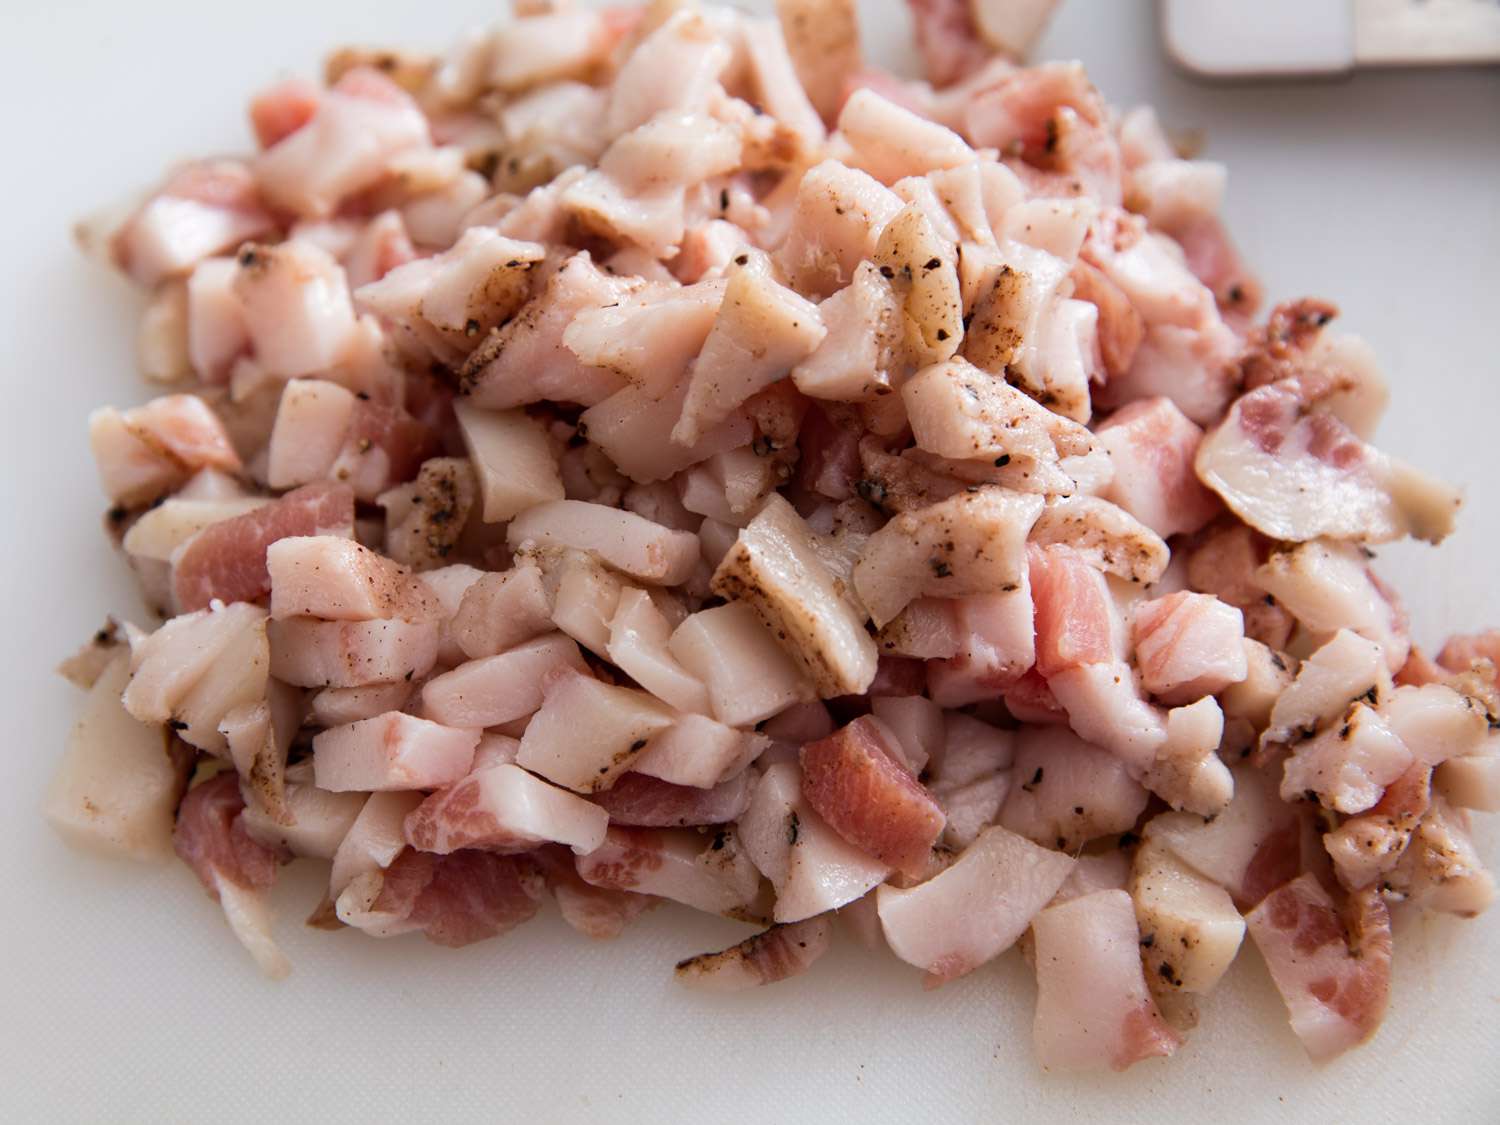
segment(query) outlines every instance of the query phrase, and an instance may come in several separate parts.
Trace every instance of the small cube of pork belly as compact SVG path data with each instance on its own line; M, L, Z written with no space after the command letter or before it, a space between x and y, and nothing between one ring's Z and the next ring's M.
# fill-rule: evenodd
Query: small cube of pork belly
M664 395L657 399L639 387L626 387L585 411L579 420L591 443L604 451L620 470L637 483L661 481L715 454L749 444L755 432L747 413L739 410L689 444L681 445L672 440L672 433L679 419L690 388L690 381L686 376Z
M449 626L457 647L471 660L499 654L552 629L552 602L545 588L540 570L530 560L521 560L508 571L482 574L465 591Z
M1120 1071L1145 1058L1171 1055L1182 1042L1178 1034L1163 1021L1148 990L1142 970L1137 922L1130 895L1121 890L1103 890L1051 907L1038 914L1032 924L1038 987L1034 1034L1039 1063L1046 1068L1089 1069L1107 1066Z
M799 180L789 228L776 257L791 283L798 291L825 299L850 283L857 284L863 263L873 257L882 228L903 208L901 199L866 173L830 159L807 170Z
M619 937L627 925L647 910L660 904L661 900L653 896L598 887L586 882L579 876L573 854L564 848L552 846L538 849L531 856L540 867L564 921L576 931L594 940L611 940Z
M1014 761L1016 732L997 728L970 715L951 711L943 714L944 734L941 744L933 747L925 772L934 791L963 785L1000 770L1009 769Z
M1063 727L1023 728L1016 737L1011 787L999 817L999 823L1041 845L1063 851L1075 851L1089 840L1132 828L1147 805L1148 795L1116 756L1087 743Z
M895 749L912 774L922 774L933 755L942 755L947 734L944 712L937 704L922 696L905 696L891 695L871 699L871 711L895 739Z
M1326 635L1346 627L1381 646L1391 673L1398 671L1409 656L1410 646L1404 612L1390 599L1356 545L1317 540L1275 553L1255 571L1254 581L1315 635Z
M1296 810L1280 801L1273 781L1258 769L1243 767L1234 770L1234 796L1226 810L1209 822L1192 813L1162 813L1148 821L1142 833L1148 841L1158 842L1172 851L1178 859L1226 889L1241 907L1253 906L1272 890L1297 874L1300 867L1300 822Z
M1477 753L1489 734L1489 723L1483 705L1477 700L1442 684L1396 687L1380 708L1381 715L1392 732L1401 740L1417 761L1435 767L1448 759Z
M1365 813L1346 819L1336 828L1322 835L1322 841L1340 884L1351 891L1373 886L1390 874L1398 864L1415 830L1430 806L1432 768L1415 761L1400 777L1386 787L1382 798Z
M128 555L141 560L169 561L177 549L212 524L232 519L271 502L269 498L238 496L215 499L184 499L178 494L167 498L148 509L132 522L120 543Z
M404 709L413 691L413 685L402 678L390 683L367 684L351 687L327 687L313 695L309 704L309 722L319 727L333 727L376 716L389 711ZM274 676L276 646L273 641L273 672Z
M110 251L115 263L141 285L153 287L166 278L187 274L202 260L274 230L277 222L261 204L255 178L244 164L231 160L217 160L185 165L129 217L111 239Z
M958 654L967 639L957 611L962 599L930 598L916 598L879 630L876 639L882 653L926 660L951 658Z
M1210 595L1183 591L1142 603L1136 609L1131 629L1136 663L1141 672L1143 688L1167 705L1184 704L1219 691L1246 678L1248 667L1243 645L1243 618L1240 611Z
M1115 475L1103 494L1163 537L1198 531L1211 520L1218 509L1217 499L1199 482L1193 470L1194 457L1204 432L1181 412L1169 398L1159 397L1135 401L1113 414L1095 430L1098 439L1111 456Z
M1465 809L1451 807L1441 795L1433 796L1432 803L1390 879L1391 889L1404 894L1423 909L1474 917L1486 910L1496 898L1495 880L1483 865L1470 834L1470 819Z
M940 842L947 848L960 851L972 844L980 832L997 821L1014 781L1010 772L995 772L964 784L946 787L940 790L934 789L934 796L944 813L946 822Z
M937 169L957 167L975 160L973 150L952 130L928 120L888 100L869 88L859 88L847 99L838 117L838 134L834 142L843 141L844 151L841 156L849 166L863 170L884 183L891 184L907 176L918 176Z
M669 651L668 646L672 626L645 591L633 588L622 590L610 627L609 657L621 670L658 698L681 711L705 714L710 710L708 691L703 682L686 670Z
M1392 684L1380 646L1347 630L1340 630L1301 664L1291 685L1284 690L1272 707L1270 723L1261 739L1262 745L1307 737L1345 713L1354 700L1363 700L1378 707L1391 696Z
M903 208L883 229L873 259L883 276L892 280L893 290L902 303L905 319L905 353L908 361L918 366L942 362L954 356L964 332L962 294L953 242L939 234L927 212L916 202Z
M952 615L962 638L950 658L930 661L927 667L927 687L932 700L944 707L955 707L995 698L996 693L1012 685L1036 663L1035 616L1029 577L1024 575L1016 591L971 595L952 600Z
M422 690L423 713L438 722L458 727L479 728L498 726L535 713L542 705L549 683L569 670L587 674L587 667L575 642L554 631L494 656L469 661L426 682Z
M475 505L477 482L469 461L464 458L431 458L424 462L415 480L381 494L376 501L386 512L385 550L389 557L418 571L430 571L439 567L459 543Z
M971 365L967 360L955 359L925 369L903 385L901 393L918 447L948 459L965 460L1027 457L1037 461L1055 462L1059 456L1085 455L1094 447L1088 429L1038 404L1022 392Z
M564 332L563 343L582 363L611 369L656 398L665 394L687 374L689 366L703 347L718 314L724 296L725 281L712 279L688 286L650 287L609 306L584 309L576 315Z
M902 305L891 282L883 277L874 263L867 261L859 263L849 284L824 300L817 308L829 332L815 350L791 370L792 381L802 393L814 398L848 402L868 401L889 391L899 366L905 331L902 316Z
M740 24L743 47L746 52L755 103L810 151L820 150L826 137L823 121L804 90L790 55L782 24L776 19L742 19Z
M773 920L784 923L795 922L853 902L884 881L891 869L848 843L821 818L804 796L797 764L788 761L770 765L764 772L746 812L739 818L738 829L744 850L777 892Z
M490 36L488 83L506 91L520 91L554 81L584 76L603 61L613 40L604 13L591 10L543 10L522 14L502 32Z
M153 382L170 383L187 378L193 374L188 348L187 301L186 284L180 280L161 285L152 296L142 316L136 339L136 363L143 376Z
M174 593L181 611L201 610L216 598L224 602L258 601L269 595L272 586L265 556L271 543L289 536L353 536L354 495L346 485L322 482L297 488L273 502L259 505L232 518L216 521L196 534L172 555Z
M855 720L827 738L803 746L800 755L803 772L803 792L809 804L846 841L880 861L912 875L925 869L930 852L945 826L942 809L901 760L894 736L875 718L867 716Z
M532 506L564 498L564 490L550 442L541 423L519 410L494 411L484 410L465 402L455 402L454 408L464 440L478 478L482 501L481 518L488 524L508 521Z
M1122 509L1106 500L1090 495L1050 495L1031 532L1032 541L1039 545L1068 545L1099 569L1134 583L1148 585L1159 581L1169 562L1170 552L1162 539Z
M1201 994L1212 991L1235 957L1244 937L1245 923L1224 889L1181 862L1171 851L1155 843L1146 843L1135 853L1129 888L1134 902L1147 978L1154 990L1173 990Z
M750 771L745 770L709 789L673 784L632 770L621 776L610 788L595 795L592 800L608 814L610 823L628 826L672 828L724 824L736 820L748 807L754 782L759 779Z
M672 725L672 711L645 692L601 683L580 672L561 672L544 685L545 699L523 734L517 762L525 768L576 792L589 793L608 788L631 766L653 734Z
M709 836L692 829L653 829L610 826L601 847L576 859L578 873L586 882L601 887L659 896L709 913L726 914L741 912L751 905L759 892L760 874L743 852L732 827Z
M1028 548L1028 577L1034 605L1036 637L1036 670L1046 678L1082 665L1114 662L1123 655L1123 624L1104 574L1075 549L1066 545L1032 546Z
M1459 634L1450 637L1438 654L1437 663L1449 672L1460 673L1468 670L1476 660L1488 659L1500 668L1500 630L1491 630L1480 634Z
M788 374L796 363L810 355L827 334L816 306L771 277L768 263L762 258L750 258L744 266L737 265L730 271L720 312L692 368L682 414L672 431L672 440L680 445L691 445L728 418L746 400Z
M693 613L676 628L668 641L669 652L691 673L707 685L715 719L730 726L749 726L768 718L790 705L815 699L815 691L749 606L739 601Z
M1074 297L1094 304L1098 310L1098 339L1105 371L1111 381L1123 378L1129 371L1145 332L1144 320L1119 287L1088 261L1081 260L1075 263L1070 276L1074 284Z
M371 793L334 853L330 875L329 895L335 900L354 879L387 868L405 848L404 825L406 817L425 799L420 792L396 791Z
M272 938L266 892L276 879L277 854L253 839L247 831L243 815L244 807L235 773L225 772L192 788L182 799L172 836L175 853L192 869L211 897L218 901L233 932L266 976L279 980L289 973L290 965Z
M440 856L405 848L386 868L364 873L349 883L336 900L338 919L377 938L418 931L437 945L459 947L502 934L535 916L546 890L536 863L526 856L507 856L470 850Z
M863 69L856 6L849 0L778 0L776 8L798 83L816 110L826 122L834 119L856 75Z
M1070 728L1085 740L1102 747L1121 758L1135 775L1140 776L1154 763L1158 751L1167 740L1165 720L1159 709L1146 702L1130 665L1123 662L1086 663L1056 673L1045 680L1054 701L1066 714Z
M303 722L303 694L295 688L276 680L267 683L263 698L239 705L225 712L218 725L218 730L225 740L228 755L240 776L242 791L250 808L277 823L291 823L286 793L287 761L290 747Z
M703 954L678 962L674 974L680 983L696 990L715 993L731 993L778 982L802 974L830 948L834 926L828 916L820 916L790 925L777 925L722 951Z
M455 783L433 793L405 818L405 841L422 851L443 854L469 848L502 852L525 852L547 842L565 844L581 855L592 851L602 844L609 819L603 810L574 794L540 780L512 763L481 767Z
M401 88L375 70L362 66L345 74L332 88L321 95L312 116L303 125L273 144L256 158L255 175L265 195L274 204L304 216L319 217L332 214L344 199L373 185L387 174L393 158L399 153L430 144L427 122L420 109Z
M608 659L610 626L626 583L613 571L606 567L591 552L566 550L557 558L548 557L545 552L540 555L547 589L552 598L551 619L556 626L601 658Z
M1486 741L1485 748L1479 752L1460 757L1449 757L1433 773L1433 785L1452 806L1486 812L1500 811L1500 754L1496 748L1496 736L1491 735Z
M89 417L89 440L103 490L114 503L130 507L146 503L185 482L195 472L207 466L237 473L242 465L221 420L202 398L187 393L159 397L144 405L120 412L108 406L94 411Z
M825 566L811 531L787 501L774 493L738 538L713 575L712 590L750 606L796 660L823 697L864 693L874 678L877 658L876 645L865 629L863 619L844 596L843 585Z
M331 860L362 810L367 798L364 792L329 793L312 784L310 764L301 763L288 771L293 777L302 776L304 780L289 780L285 786L284 802L285 818L277 818L257 802L248 801L242 815L245 829L252 839L280 854Z
M358 400L352 391L336 383L321 379L292 379L286 383L279 402L269 444L267 481L272 488L280 489L326 478L343 448Z
M368 685L385 685L398 682L409 688L412 681L432 671L438 656L438 625L430 621L409 622L397 619L378 619L367 621L326 621L314 618L294 617L271 621L268 627L271 673L284 682L310 688L358 689Z
M1389 991L1391 948L1390 919L1384 903L1374 891L1352 894L1341 912L1313 875L1305 874L1271 892L1245 919L1289 1013L1292 1029L1315 1062L1331 1058L1373 1036L1384 1015Z
M668 110L689 111L701 108L734 55L725 35L712 25L706 13L690 9L675 11L641 40L621 65L615 77L604 128L611 137L635 127Z
M695 535L663 527L630 512L580 501L558 500L533 506L508 524L507 541L514 551L529 543L544 547L568 547L596 552L605 562L640 580L662 585L677 585L684 582L699 559L699 546Z
M288 378L322 372L336 365L350 347L356 325L344 270L331 255L314 245L296 240L274 246L250 243L239 250L234 290L241 304L246 330L260 368L270 377Z
M194 372L206 383L222 383L227 381L231 368L250 345L242 308L234 289L234 281L238 273L238 264L232 257L208 258L195 267L187 281L187 321L189 362Z
M438 661L444 665L453 666L463 662L467 655L454 638L452 626L466 592L484 576L485 572L475 567L460 563L439 567L425 571L420 577L422 582L437 598L439 618L438 625L439 632Z
M469 771L479 737L477 730L456 729L399 712L390 713L323 731L313 738L316 785L320 788L338 792L355 790L378 791L439 787L459 780Z
M1075 864L1071 857L1043 848L1006 829L995 827L984 830L951 866L927 881L906 890L885 884L875 892L880 921L885 938L899 958L925 971L929 988L962 976L999 955L1016 941L1055 894Z
M349 539L324 535L283 537L267 547L266 561L271 581L271 615L278 620L302 615L342 621L359 621L398 617L413 622L441 617L440 606L433 592L406 568Z
M1186 556L1186 575L1189 588L1218 596L1223 601L1240 609L1244 615L1246 635L1276 650L1285 650L1295 623L1290 614L1256 583L1255 572L1269 553L1265 540L1250 528L1238 523L1206 533L1201 543Z
M896 516L868 539L853 572L854 587L878 627L889 623L912 599L925 595L945 597L1000 591L1020 584L1026 565L1025 538L1044 506L1040 497L981 487Z
M709 789L737 775L764 750L769 740L760 734L738 730L701 715L685 713L677 716L672 725L652 736L632 767L633 771L677 785Z
M1166 716L1166 738L1142 779L1147 788L1178 810L1186 810L1205 817L1217 816L1233 798L1233 777L1217 752L1223 740L1224 720L1222 710L1213 698L1205 697L1190 705L1172 709Z
M125 709L142 722L163 723L172 720L200 683L212 674L220 660L246 635L264 637L265 612L258 607L235 602L229 606L203 610L173 618L150 635L132 643L130 683L122 695ZM254 669L234 669L235 675L254 674ZM262 691L266 669L263 664L259 671Z
M1116 848L1097 855L1083 854L1079 856L1049 905L1056 905L1103 890L1129 890L1132 857L1126 852Z
M121 697L129 676L129 657L123 650L112 658L97 678L70 733L65 751L42 808L49 822L70 844L137 860L159 860L169 853L174 812L190 773L193 755L173 740L161 724L139 722L122 706Z
M1294 679L1296 668L1295 660L1247 637L1241 642L1246 664L1246 675L1244 679L1225 688L1219 697L1226 718L1247 721L1257 733L1267 728L1276 701Z
M1197 475L1245 522L1272 538L1300 542L1322 537L1382 543L1409 535L1437 544L1452 530L1461 499L1455 490L1366 445L1330 411L1318 408L1325 393L1305 379L1290 379L1260 387L1237 400L1222 423L1206 435L1195 458Z
M614 278L600 271L585 252L570 258L511 320L484 340L468 357L460 372L460 390L477 407L499 411L548 399L592 406L622 388L625 381L613 371L582 364L564 345L564 332L574 316L583 310L605 306L634 292L642 283Z

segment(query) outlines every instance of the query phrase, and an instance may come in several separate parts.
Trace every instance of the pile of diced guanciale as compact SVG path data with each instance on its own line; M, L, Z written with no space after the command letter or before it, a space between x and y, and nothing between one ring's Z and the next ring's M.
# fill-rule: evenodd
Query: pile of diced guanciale
M162 621L152 629L113 621L63 670L90 692L46 809L67 837L140 858L176 850L264 970L283 974L266 895L285 862L332 865L311 924L460 945L505 933L553 901L571 927L604 939L663 901L744 921L756 934L676 966L684 985L730 991L803 973L844 933L916 967L934 987L1020 946L1037 971L1036 1056L1045 1067L1125 1066L1174 1051L1249 933L1310 1055L1325 1059L1371 1036L1387 1005L1393 908L1478 914L1495 894L1469 836L1469 811L1500 804L1495 634L1452 640L1433 661L1412 645L1399 601L1372 571L1370 544L1448 534L1458 494L1366 444L1387 395L1367 346L1326 327L1336 309L1308 298L1258 314L1259 290L1221 226L1222 166L1179 156L1149 109L1115 113L1074 63L1021 66L983 46L962 3L916 11L934 85L866 69L847 0L785 0L780 21L665 0L639 10L533 6L442 56L345 49L329 59L325 85L287 80L250 102L258 152L181 166L118 225L80 233L149 293L137 359L161 396L89 418L110 531Z

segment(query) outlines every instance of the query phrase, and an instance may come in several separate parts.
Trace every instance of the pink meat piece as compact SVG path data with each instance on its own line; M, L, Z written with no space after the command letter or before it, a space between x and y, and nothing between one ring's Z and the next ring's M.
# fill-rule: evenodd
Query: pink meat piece
M351 415L342 450L334 463L333 473L340 479L349 479L360 499L370 500L394 485L413 479L424 461L441 452L438 435L432 426L408 413L405 409L363 398L356 401Z
M242 242L274 231L277 223L262 204L254 177L246 166L238 161L218 160L189 164L179 170L126 221L110 242L114 262L141 285L153 286L165 278L184 275L202 260L238 246Z
M302 616L351 621L399 618L417 622L441 617L441 607L431 589L406 568L349 539L324 535L283 537L271 543L266 549L266 562L271 581L271 617L278 619Z
M1145 329L1144 321L1120 288L1095 266L1083 259L1074 264L1071 276L1074 286L1073 298L1094 304L1098 310L1097 334L1105 375L1110 378L1119 378L1127 374L1142 341Z
M611 823L629 826L657 828L702 826L727 823L737 819L749 805L752 785L752 773L744 771L712 788L707 789L675 784L633 771L622 775L611 788L593 795L592 800L608 812Z
M278 854L251 838L246 830L242 814L245 808L237 775L230 769L188 790L179 808L172 840L175 852L195 873L212 898L219 899L219 881L227 880L246 890L264 890L274 883L278 865Z
M404 832L407 842L421 850L444 854L469 848L504 853L524 852L550 842L566 844L580 852L590 851L601 842L608 823L605 817L582 798L544 782L507 762L475 769L463 779L430 795L405 819Z
M945 86L957 81L983 66L992 57L989 48L980 40L972 13L971 0L906 0L914 21L915 40L922 57L925 75L934 85Z
M1004 691L1003 698L1007 709L1017 721L1029 723L1067 723L1067 716L1043 676L1034 667Z
M542 874L529 856L507 856L475 851L459 851L444 857L406 848L384 872L382 887L369 910L406 921L408 929L421 930L430 942L449 947L459 947L505 933L536 915L544 892Z
M882 724L868 716L857 719L825 739L803 746L800 756L803 772L802 790L806 800L844 840L884 863L917 875L925 871L932 848L946 823L940 805L903 765Z
M1044 678L1086 664L1107 663L1116 659L1120 641L1118 615L1104 575L1075 550L1064 545L1032 546L1028 550L1036 629L1036 669Z
M1143 603L1137 608L1132 627L1136 658L1145 690L1167 705L1187 704L1205 696L1216 695L1226 687L1243 680L1247 673L1247 661L1243 644L1243 618L1239 610L1210 595L1181 591Z
M1273 891L1246 918L1247 926L1289 1011L1292 1027L1313 1060L1324 1061L1370 1038L1384 1016L1389 991L1392 942L1388 909L1375 890L1352 894L1341 911L1312 874L1305 874Z
M548 846L536 850L531 856L541 869L548 888L553 895L564 921L575 930L595 940L611 940L618 937L627 925L641 914L659 904L661 900L653 896L595 886L580 878L572 853L562 847Z
M1029 583L1023 583L1018 590L1002 593L973 595L954 600L954 614L962 639L953 657L930 661L927 666L928 690L933 701L943 707L956 707L993 698L1016 682L1036 661L1034 613Z
M1157 397L1131 402L1097 427L1096 433L1114 465L1114 476L1103 494L1164 538L1198 531L1210 521L1221 508L1217 498L1199 482L1194 469L1194 458L1204 433L1169 398Z
M182 613L205 608L214 597L226 603L262 601L270 594L271 584L265 556L270 544L287 536L353 535L354 493L344 484L316 483L291 491L276 502L209 526L186 543L173 561L173 588Z
M1235 325L1244 326L1253 315L1264 296L1264 287L1243 259L1219 215L1205 214L1165 230L1182 246L1189 270L1212 291L1222 314Z
M261 148L266 149L295 132L312 119L320 104L322 92L317 85L305 79L293 77L277 83L256 95L250 102L249 111L252 127Z
M222 420L202 398L191 394L171 394L122 412L107 407L94 411L89 420L90 444L104 491L114 502L130 506L147 502L176 487L205 467L237 474L243 466Z
M1483 633L1454 635L1447 640L1437 658L1437 664L1451 673L1467 672L1475 661L1488 660L1500 669L1500 630L1491 630Z
M1187 557L1187 581L1191 589L1214 595L1223 602L1242 610L1246 636L1276 650L1285 649L1294 624L1291 614L1267 595L1253 577L1255 570L1268 558L1269 544L1251 528L1236 524L1229 527L1213 530Z
M861 429L856 416L840 407L815 404L808 410L798 436L798 445L801 455L798 464L799 480L809 490L836 501L849 499L854 493L855 483L863 476L859 448Z
M457 781L470 771L479 737L478 731L454 729L400 712L389 713L320 732L313 740L316 786L333 791L374 791L437 788Z

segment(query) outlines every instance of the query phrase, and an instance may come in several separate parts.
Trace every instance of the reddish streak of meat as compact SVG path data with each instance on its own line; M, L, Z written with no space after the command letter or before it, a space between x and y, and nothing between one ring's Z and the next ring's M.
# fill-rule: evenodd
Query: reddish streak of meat
M321 91L315 84L303 78L292 78L276 84L253 98L249 109L252 126L261 149L268 148L303 127L316 114L321 98Z
M553 894L565 921L577 931L597 940L609 940L618 937L627 925L642 913L659 904L660 900L653 896L595 886L585 881L578 875L573 853L562 846L548 845L532 854L540 867L548 888Z
M1347 426L1333 415L1318 413L1307 418L1311 433L1308 449L1311 455L1338 469L1351 469L1364 458L1364 447L1362 442L1348 430Z
M861 475L862 465L859 450L860 429L857 418L848 416L848 412L836 405L815 404L807 411L798 439L800 457L798 470L800 482L804 488L833 500L846 500L854 494L854 485Z
M457 782L433 793L408 815L404 823L405 840L418 850L435 852L471 849L508 853L529 851L535 844L531 837L519 837L503 829L489 810L481 806L483 792L481 779L472 773Z
M1455 673L1467 671L1475 660L1489 660L1500 669L1500 630L1491 630L1481 634L1456 635L1449 638L1437 657L1437 663L1449 671Z
M1028 550L1036 629L1036 669L1044 678L1084 664L1109 662L1115 658L1113 642L1113 602L1104 576L1073 549L1062 545L1032 546Z
M946 823L940 806L886 745L884 734L872 719L864 716L827 737L802 747L803 791L809 803L845 841L888 864L916 876L925 871L932 847Z
M1051 722L1066 723L1067 717L1045 679L1035 668L1029 670L1004 692L1003 699L1012 716L1020 722L1044 723Z
M1219 215L1205 215L1187 225L1169 232L1183 249L1189 270L1214 293L1218 306L1225 316L1242 325L1253 314L1264 296L1264 288L1240 256Z
M1111 1064L1115 1071L1124 1071L1135 1063L1148 1058L1171 1056L1183 1041L1183 1037L1162 1019L1152 1001L1148 1000L1125 1016L1119 1045Z
M1119 287L1094 265L1081 259L1075 265L1071 276L1074 286L1074 297L1094 304L1098 311L1097 330L1099 343L1106 373L1111 377L1123 376L1129 369L1144 335L1144 320Z
M606 837L607 845L618 851L620 857L611 863L591 864L589 881L592 885L617 890L630 890L640 884L639 873L659 870L663 865L664 838L657 830L610 825Z
M969 0L906 0L913 16L916 42L923 59L926 76L935 86L944 86L957 81L980 67L991 58L990 52L980 39L975 25Z
M195 873L212 898L218 899L217 880L226 879L245 889L256 890L267 888L274 882L278 860L275 852L252 839L245 829L242 814L245 807L236 773L230 769L188 791L181 804L173 836L174 851Z
M922 694L925 688L926 679L925 662L916 658L887 655L881 655L878 659L876 674L866 694L871 698L885 696L909 696Z
M529 919L538 911L545 886L536 864L528 856L505 856L465 849L442 857L406 848L385 872L383 886L371 909L409 919L434 943L455 948L501 934Z
M1301 860L1301 832L1299 823L1293 819L1289 824L1264 838L1247 866L1239 888L1229 888L1237 903L1243 909L1255 906L1273 890L1297 876Z
M709 789L674 784L641 773L627 772L610 788L594 795L594 802L604 808L614 824L652 828L685 827L721 824L737 819L748 806L750 794L749 778L743 774Z
M1266 324L1252 333L1238 362L1241 382L1246 391L1301 374L1307 366L1305 353L1318 338L1324 327L1339 313L1337 306L1325 300L1312 298L1280 303L1269 314Z
M440 453L436 436L431 426L400 408L362 399L356 402L350 421L347 440L363 450L367 445L378 447L387 454L390 464L389 479L394 482L409 480L416 474L423 461Z
M264 599L271 590L265 555L270 544L285 537L306 536L352 528L354 517L354 495L347 485L319 481L296 489L275 502L205 528L183 550L174 567L174 590L182 612L190 612L207 607L211 600L255 602Z
M1419 686L1445 681L1449 672L1428 657L1416 646L1411 647L1406 663L1397 672L1394 677L1395 684L1402 686Z

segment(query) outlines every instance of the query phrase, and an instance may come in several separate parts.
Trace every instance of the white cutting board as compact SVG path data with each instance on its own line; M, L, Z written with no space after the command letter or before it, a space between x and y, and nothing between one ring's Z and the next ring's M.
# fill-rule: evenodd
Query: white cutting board
M280 933L296 971L280 985L259 978L185 868L143 869L70 854L34 812L79 696L50 669L110 611L135 605L120 566L97 531L103 503L86 452L83 421L91 406L140 398L130 359L136 297L74 254L66 233L75 217L152 178L169 159L248 145L242 107L250 91L347 40L438 46L502 6L475 1L269 0L230 7L180 0L5 4L0 60L4 269L0 269L5 539L5 781L0 794L0 1121L146 1122L351 1120L738 1122L1158 1121L1162 1119L1500 1122L1500 912L1476 922L1417 921L1399 931L1392 1012L1374 1044L1320 1070L1304 1061L1255 952L1245 952L1179 1056L1116 1076L1042 1075L1033 1063L1029 1027L1035 987L1015 954L936 993L923 993L917 974L844 943L802 980L743 996L715 1000L678 991L669 972L675 959L737 940L745 927L672 908L651 913L615 944L591 944L548 915L505 938L458 951L300 928L319 893L312 872L292 870L279 890ZM1209 130L1211 155L1230 163L1232 228L1276 295L1330 295L1380 350L1395 389L1385 446L1468 485L1472 505L1448 546L1381 552L1413 610L1420 641L1500 619L1494 561L1500 548L1500 509L1489 490L1500 469L1500 366L1496 359L1500 72L1362 75L1349 85L1200 89L1172 73L1160 54L1148 0L1069 0L1041 53L1082 57L1113 101L1155 101L1167 122ZM906 28L904 11L888 0L866 10L873 41L895 59ZM1487 853L1500 861L1500 838L1487 832Z

